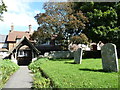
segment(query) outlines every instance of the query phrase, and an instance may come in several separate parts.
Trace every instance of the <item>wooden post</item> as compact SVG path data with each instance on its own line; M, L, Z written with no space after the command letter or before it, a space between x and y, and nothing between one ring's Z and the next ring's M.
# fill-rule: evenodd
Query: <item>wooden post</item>
M32 52L32 62L34 57L33 49L31 50Z
M15 55L15 60L14 58L16 65L18 61L17 60L17 50L16 48Z

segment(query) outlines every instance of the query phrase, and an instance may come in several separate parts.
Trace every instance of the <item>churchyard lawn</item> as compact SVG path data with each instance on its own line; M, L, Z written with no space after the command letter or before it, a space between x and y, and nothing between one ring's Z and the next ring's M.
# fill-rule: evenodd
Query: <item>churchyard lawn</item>
M82 60L82 64L74 64L73 61L75 60L62 59L50 60L46 58L42 58L38 60L37 60L29 65L29 69L31 69L34 73L34 81L35 79L33 86L35 88L46 88L50 87L57 88L118 88L118 73L114 72L104 72L102 69L102 60L100 59L84 59ZM42 74L40 74L40 72L42 69ZM120 58L119 61L120 63ZM49 78L44 78L47 77Z

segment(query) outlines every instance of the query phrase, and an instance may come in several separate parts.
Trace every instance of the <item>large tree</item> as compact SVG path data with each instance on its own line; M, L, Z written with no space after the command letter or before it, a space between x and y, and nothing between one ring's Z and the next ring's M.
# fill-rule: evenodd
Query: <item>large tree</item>
M4 0L1 0L0 3L0 20L3 20L2 17L3 19L2 15L4 11L7 11L6 7L3 1Z
M117 44L120 40L120 22L119 24L120 18L119 20L120 14L120 3L112 2L78 2L74 4L74 9L77 13L77 11L82 10L82 11L87 18L88 16L89 24L86 25L86 29L83 32L89 37L87 38L93 39L91 40L95 42L102 41L105 43L110 42Z
M74 12L73 5L74 7L74 3L67 2L65 3L60 3L48 2L50 3L45 3L44 6L45 13L40 13L35 16L35 18L36 18L39 25L39 27L37 31L37 32L41 32L41 31L48 34L48 38L50 38L51 33L53 35L57 35L56 39L60 42L59 43L64 42L62 41L67 40L71 37L75 35L79 35L81 32L81 31L85 29L85 25L88 21L88 20L83 14L81 10L79 10L76 12ZM36 34L35 36L37 36Z

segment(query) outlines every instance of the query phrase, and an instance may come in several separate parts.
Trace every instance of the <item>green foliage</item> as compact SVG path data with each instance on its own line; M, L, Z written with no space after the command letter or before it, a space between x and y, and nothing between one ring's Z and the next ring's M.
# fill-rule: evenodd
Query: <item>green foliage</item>
M0 20L2 20L2 15L4 11L6 12L7 11L6 7L7 8L4 3L3 0L1 0L0 3Z
M75 44L87 44L88 43L88 39L86 35L81 33L80 36L75 36L71 37L70 41Z
M40 64L41 66L41 61L39 60L37 60L33 62L27 67L34 73L37 73L39 70Z
M50 84L50 79L49 78L45 78L45 77L41 75L43 74L41 74L39 69L42 63L40 60L37 60L35 61L28 66L28 67L34 74L33 81L34 79L33 84L33 88L50 88L51 87ZM48 60L46 59L44 58L44 60Z
M48 39L49 41L51 37L51 34L47 32L46 33L42 27L39 27L37 31L35 31L31 37L31 39L35 40L34 39L36 40L36 44L39 44L37 45L45 43Z
M78 12L74 12L74 10L72 9L73 3L71 3L69 2L69 3L54 3L54 2L49 2L44 4L44 7L43 8L45 9L45 13L40 13L35 16L36 19L39 25L39 27L37 31L38 33L35 35L33 34L34 35L34 39L37 39L37 37L41 37L42 36L43 38L50 38L48 37L49 35L57 35L57 37L55 39L58 42L58 44L63 44L64 42L61 41L64 39L64 40L68 40L71 36L74 36L74 33L76 35L80 34L81 30L83 30L85 27L86 22L88 22L88 19L83 15L83 13L79 10ZM39 32L41 32L42 31L43 33L47 33L43 35L42 33L40 33L40 34L42 34L42 35L39 35ZM39 39L37 41L42 39ZM44 40L45 40L45 39Z
M50 88L50 81L48 77L47 79L42 76L40 72L36 72L38 73L34 73L34 78L33 76L34 83L33 81L34 85L33 83L33 88Z
M116 39L116 35L118 37L120 37L118 36L120 35L115 33L120 31L119 22L118 24L119 20L120 12L119 13L120 7L120 3L111 2L107 3L109 2L86 2L82 3L78 2L80 3L75 3L74 8L76 12L80 9L88 19L89 20L89 24L87 24L85 30L83 31L88 37L90 39L95 42L101 41L107 43L107 42L111 42L117 44L118 44L118 42L120 38L119 38ZM118 40L117 41L117 42L114 40L114 39ZM111 34L112 32L113 34L113 35Z
M73 62L73 60L60 59L60 60L58 59L54 60L54 61L42 58L42 59L37 60L36 62L41 63L39 66L49 77L50 78L51 78L54 83L56 88L118 88L118 73L111 73L103 72L102 69L102 63L101 59L83 59L81 66L80 64L72 64ZM38 87L40 86L37 83L35 84L39 86L35 86ZM39 75L38 76L40 79Z
M1 78L0 83L0 88L4 87L3 86L7 81L12 74L17 70L18 70L19 67L17 67L19 66L14 63L10 61L12 60L0 60L0 80Z

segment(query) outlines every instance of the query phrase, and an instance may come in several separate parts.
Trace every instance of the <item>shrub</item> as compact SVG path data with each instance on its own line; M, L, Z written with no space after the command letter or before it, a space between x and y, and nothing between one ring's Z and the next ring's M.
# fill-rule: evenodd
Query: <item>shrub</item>
M31 63L28 67L34 74L33 81L34 79L33 84L33 88L50 88L51 87L50 84L50 79L45 77L45 76L42 75L42 72L40 72L40 67L42 63L42 60L41 62L42 58L41 60L37 60ZM45 57L44 60L47 60Z
M34 83L33 81L34 85L33 83L33 88L50 88L50 79L48 77L47 79L42 76L40 72L36 72L38 73L34 73L34 79L33 77Z
M0 88L4 87L3 86L7 81L12 74L17 70L18 70L19 66L18 68L18 65L14 63L10 60L6 59L7 60L0 60Z

